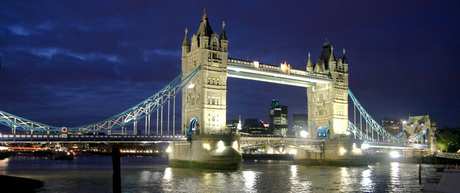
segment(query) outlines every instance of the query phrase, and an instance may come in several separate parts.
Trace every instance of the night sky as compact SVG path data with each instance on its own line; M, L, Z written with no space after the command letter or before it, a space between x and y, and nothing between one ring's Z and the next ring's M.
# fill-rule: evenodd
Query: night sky
M188 28L190 36L197 31L205 8L213 31L221 35L223 20L229 44L229 58L256 60L265 63L278 65L286 60L293 68L305 70L307 62L307 53L311 52L313 64L317 61L326 38L334 47L335 57L342 57L342 49L345 48L349 66L349 87L367 111L378 121L384 117L406 119L410 115L428 115L441 126L460 127L460 75L459 55L460 51L460 1L257 1L237 0L223 3L213 1L185 2L177 1L3 1L0 5L0 57L2 62L0 85L0 110L53 126L77 126L96 122L121 112L137 104L158 91L181 72L181 47L184 37L184 29ZM306 88L296 87L229 78L227 97L227 120L242 118L258 118L268 122L268 111L271 99L278 98L281 105L289 106L289 114L306 113Z

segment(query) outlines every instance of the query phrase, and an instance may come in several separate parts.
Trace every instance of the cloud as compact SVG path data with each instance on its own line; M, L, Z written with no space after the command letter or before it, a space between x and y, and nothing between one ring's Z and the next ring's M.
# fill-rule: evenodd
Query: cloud
M12 32L17 35L26 36L27 36L31 33L29 31L25 29L21 26L12 26L7 28Z

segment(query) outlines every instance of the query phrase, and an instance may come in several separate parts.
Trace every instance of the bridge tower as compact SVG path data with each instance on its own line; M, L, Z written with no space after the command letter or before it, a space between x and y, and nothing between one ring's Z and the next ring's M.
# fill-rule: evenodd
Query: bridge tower
M319 58L315 65L312 65L310 54L308 55L307 71L312 71L318 73L329 75L333 79L333 83L318 83L314 86L307 88L308 108L308 118L309 138L330 139L338 138L347 132L348 124L348 63L345 54L345 50L343 50L343 55L342 59L334 57L334 49L327 40L324 44L323 49Z
M182 69L183 77L185 77L198 67L201 67L200 71L195 76L182 91L182 134L191 127L195 129L194 134L213 134L225 131L226 121L227 64L228 56L228 42L225 31L225 23L222 24L222 32L220 37L213 31L208 21L207 13L204 13L197 33L192 35L190 44L187 28L185 31L185 37L182 46Z

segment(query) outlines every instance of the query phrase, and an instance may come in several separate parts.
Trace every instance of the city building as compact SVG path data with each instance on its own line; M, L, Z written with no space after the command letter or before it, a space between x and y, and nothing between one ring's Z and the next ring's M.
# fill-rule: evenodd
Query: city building
M227 120L226 129L229 132L240 132L242 130L241 117L242 116L239 116L239 120Z
M279 105L279 103L278 99L273 99L270 106L269 117L269 129L271 133L275 135L286 136L288 131L288 107L283 105L283 106Z
M394 135L395 135L401 132L402 130L402 120L398 119L391 119L384 117L381 121L381 126L389 132Z
M272 134L269 130L268 126L261 120L260 120L257 118L247 118L242 129L242 132L250 134Z
M236 131L238 126L239 121L237 120L227 120L226 129L228 131Z
M307 129L308 123L308 115L306 114L294 114L293 117L293 121L292 134L297 136L307 138L308 136L308 127Z

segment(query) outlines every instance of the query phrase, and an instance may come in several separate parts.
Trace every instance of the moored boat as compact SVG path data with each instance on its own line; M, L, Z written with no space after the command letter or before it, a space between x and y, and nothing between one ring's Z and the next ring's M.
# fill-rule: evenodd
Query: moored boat
M64 151L57 151L55 152L49 157L53 160L73 160L74 158L74 154L72 152Z
M460 178L460 167L456 166L455 167L451 167L447 166L442 172L443 172L443 174L439 182L440 183L429 183L423 184L422 188L421 188L423 192L458 192L460 189L460 183L457 182Z

